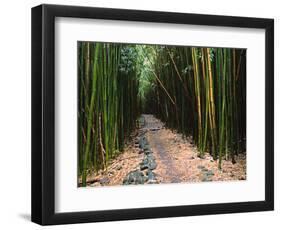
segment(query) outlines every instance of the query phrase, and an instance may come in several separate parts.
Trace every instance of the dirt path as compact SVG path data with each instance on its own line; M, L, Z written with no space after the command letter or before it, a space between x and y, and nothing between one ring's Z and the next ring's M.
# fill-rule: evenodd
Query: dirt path
M161 121L157 119L152 115L143 115L145 120L145 127L148 131L146 134L147 138L156 159L157 164L157 168L154 172L157 174L158 178L157 178L159 182L172 183L177 183L182 182L183 175L178 168L176 162L177 158L171 154L170 155L169 147L171 143L167 140L167 130L164 129L164 125Z
M218 162L213 160L213 159L207 152L204 159L197 157L198 153L197 148L190 143L192 143L191 139L183 138L180 134L173 132L169 129L165 128L163 123L152 115L144 115L146 123L146 127L150 130L159 127L161 128L156 131L149 131L146 133L148 140L155 155L156 161L158 165L155 171L158 177L160 183L196 182L205 181L218 181L241 180L246 179L246 160L244 155L239 155L237 158L237 163L233 164L229 161L223 161L222 166L223 170L218 170Z
M220 181L246 180L246 159L244 154L241 154L236 157L236 164L232 164L231 161L222 160L222 170L218 170L218 162L213 160L213 159L207 152L204 159L197 157L198 153L197 149L192 143L191 138L183 138L182 135L167 128L164 125L160 120L149 114L144 114L141 119L143 124L137 132L133 135L131 143L128 144L123 153L117 159L113 160L108 170L93 176L99 178L98 182L91 184L91 186L110 185L120 185L123 183L123 179L131 172L136 170L140 171L140 164L146 155L139 147L137 141L143 132L148 142L150 148L157 164L157 166L153 171L155 174L157 179L157 183L172 183ZM145 176L147 172L143 171Z

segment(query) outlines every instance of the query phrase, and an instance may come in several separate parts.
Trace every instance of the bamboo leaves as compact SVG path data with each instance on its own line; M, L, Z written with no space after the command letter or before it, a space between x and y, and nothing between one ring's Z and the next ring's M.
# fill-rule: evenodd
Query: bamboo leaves
M207 151L213 156L214 160L218 159L218 167L221 168L223 159L231 158L235 163L235 155L246 149L246 51L241 49L188 47L157 45L141 45L125 44L78 42L78 79L79 85L78 116L79 136L78 134L79 152L78 172L82 179L82 186L86 186L88 173L92 170L106 169L111 159L115 158L124 148L125 143L136 126L136 121L141 111L152 113L164 122L166 126L181 133L186 136L192 136L198 151L198 156L203 158Z
M106 169L108 162L113 158L122 150L125 141L135 126L135 122L139 114L137 97L138 93L138 82L136 79L135 61L133 56L134 47L124 47L129 49L130 55L123 49L121 44L92 43L88 42L81 42L78 56L79 58L79 109L78 113L79 121L79 173L82 178L82 186L86 186L87 181L87 177L89 170L93 170ZM122 71L122 66L127 71Z

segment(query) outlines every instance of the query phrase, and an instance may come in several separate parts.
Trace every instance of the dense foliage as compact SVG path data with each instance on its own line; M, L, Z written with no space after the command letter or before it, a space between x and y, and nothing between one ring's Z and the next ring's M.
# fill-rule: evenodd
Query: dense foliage
M246 58L245 54L246 50L223 48L199 48L163 46L159 48L155 48L156 54L154 65L155 82L156 87L149 92L147 107L146 111L155 114L170 127L186 135L192 135L199 151L199 156L203 157L205 152L208 150L215 159L219 159L220 167L222 158L231 158L234 164L234 155L239 153L245 151L246 139Z
M217 48L203 48L172 46L146 45L130 45L126 44L79 42L78 48L79 108L78 114L79 136L79 173L82 177L82 186L86 185L88 171L106 168L109 160L115 157L122 151L125 141L136 127L136 121L141 112L152 113L162 120L166 126L176 130L186 136L192 136L194 141L198 148L200 157L204 157L204 153L208 151L220 163L223 158L230 159L234 162L234 155L245 151L246 145L246 51L241 49Z
M138 82L136 72L136 53L134 47L126 46L119 44L81 42L79 45L79 82L79 110L78 114L79 130L79 175L82 175L82 183L85 187L88 169L93 169L97 170L106 167L110 159L118 155L124 146L125 139L135 127L136 120L139 114L138 105Z

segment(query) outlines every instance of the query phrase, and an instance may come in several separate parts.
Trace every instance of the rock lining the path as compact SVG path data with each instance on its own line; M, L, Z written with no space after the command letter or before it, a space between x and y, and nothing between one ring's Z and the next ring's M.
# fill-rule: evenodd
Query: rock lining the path
M155 159L152 154L148 154L147 156L146 154L143 160L140 164L140 169L143 170L147 169L152 170L156 169L157 165Z
M99 182L102 186L107 185L110 181L108 177L103 177L105 178L101 178L99 181Z
M129 172L126 176L123 181L123 185L127 185L132 184L136 185L137 184L143 184L149 179L139 170L136 170Z
M175 131L163 126L162 122L151 115L144 114L145 120L143 125L138 124L136 129L129 138L124 149L124 152L110 163L108 171L101 170L97 172L92 172L87 181L87 185L96 187L101 186L122 185L122 183L127 184L132 184L169 183L180 183L184 182L191 183L201 183L215 181L233 181L246 179L246 156L240 153L237 158L237 164L233 165L231 162L223 160L222 162L223 166L221 171L217 168L218 161L213 159L207 152L203 160L198 157L199 152L191 136L185 137ZM156 158L157 167L153 171L148 168L141 170L140 163L150 161L151 156ZM79 187L82 180L79 177ZM149 160L145 160L147 154ZM131 173L137 170L138 172Z
M149 184L153 184L158 183L157 181L156 174L152 170L156 169L157 165L156 161L147 139L144 134L146 133L142 133L139 138L135 141L135 145L137 145L140 149L139 154L144 153L144 157L140 164L139 163L140 168L132 171L127 174L123 180L123 185L128 185L145 184L145 183Z
M213 171L208 169L204 166L203 165L200 165L196 167L201 170L202 174L202 182L208 182L212 181L212 177L215 175Z
M147 173L147 179L148 177L147 183L149 184L153 184L157 183L156 175L153 171L152 173L152 170L148 170Z

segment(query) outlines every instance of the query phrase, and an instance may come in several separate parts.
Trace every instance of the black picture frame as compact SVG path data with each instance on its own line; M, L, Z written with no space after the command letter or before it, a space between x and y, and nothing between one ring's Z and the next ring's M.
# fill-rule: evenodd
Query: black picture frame
M90 222L125 220L133 219L154 218L216 214L274 210L274 204L274 19L269 19L225 16L147 11L73 6L51 5L41 5L32 8L32 212L32 221L41 225L64 224ZM181 206L146 208L80 212L62 213L55 213L55 89L55 38L55 17L62 17L117 20L147 22L202 25L265 29L265 125L265 201L211 204Z

